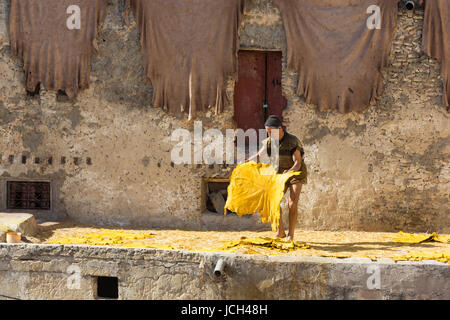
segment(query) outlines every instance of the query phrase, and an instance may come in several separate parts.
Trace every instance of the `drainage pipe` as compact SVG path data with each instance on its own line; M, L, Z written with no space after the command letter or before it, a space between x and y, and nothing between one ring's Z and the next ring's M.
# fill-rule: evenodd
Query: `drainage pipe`
M215 266L214 273L217 277L221 276L224 270L225 266L225 261L223 259L219 259Z

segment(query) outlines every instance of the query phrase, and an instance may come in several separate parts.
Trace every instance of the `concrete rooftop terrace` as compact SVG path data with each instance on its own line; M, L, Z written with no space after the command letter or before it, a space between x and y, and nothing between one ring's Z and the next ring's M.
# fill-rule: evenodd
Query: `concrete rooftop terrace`
M289 246L289 241L275 241L273 231L228 231L140 230L83 226L71 222L38 224L38 234L24 237L27 243L15 244L0 243L0 299L104 299L99 295L100 277L116 278L118 299L450 299L450 266L446 259L450 256L450 244L446 243L448 236L434 237L428 234L409 234L296 230L295 247ZM225 263L220 277L213 273L220 259Z
M441 240L428 239L431 234L408 234L373 232L296 230L295 237L295 248L291 248L289 240L276 240L274 231L208 231L153 229L123 229L119 227L108 227L104 228L80 225L69 221L60 223L43 223L38 226L38 233L33 237L26 238L32 243L53 244L75 244L102 245L122 247L134 247L179 250L216 252L230 252L246 254L280 255L285 256L314 256L348 258L390 258L396 260L412 260L433 259L450 263L450 235L441 235Z

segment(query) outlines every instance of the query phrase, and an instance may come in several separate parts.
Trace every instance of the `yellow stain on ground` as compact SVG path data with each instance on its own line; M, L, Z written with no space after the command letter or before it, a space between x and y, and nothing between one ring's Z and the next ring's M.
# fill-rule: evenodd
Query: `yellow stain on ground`
M409 252L405 255L392 257L393 260L397 261L401 261L405 260L410 261L434 260L436 260L442 262L447 262L450 266L450 250L445 251L447 252L433 252L415 251Z
M101 245L119 247L142 248L215 252L231 252L239 254L250 254L296 256L309 256L345 258L355 257L375 260L386 258L401 261L435 260L450 263L450 235L426 234L364 232L348 231L337 232L329 231L296 230L294 242L283 239L274 238L274 233L269 231L199 231L177 230L144 230L100 229L71 225L72 226L58 228L49 232L41 231L37 238L29 238L35 243L76 244Z
M129 241L131 242L127 242L120 245L120 247L138 248L142 248L159 249L171 250L182 249L180 248L169 245L151 244L150 244L142 242L133 242Z

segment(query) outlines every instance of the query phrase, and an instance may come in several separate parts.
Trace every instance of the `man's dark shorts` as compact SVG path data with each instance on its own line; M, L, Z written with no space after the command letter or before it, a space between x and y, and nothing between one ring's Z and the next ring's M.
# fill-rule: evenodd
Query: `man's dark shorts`
M305 163L302 159L302 164L300 170L301 171L300 174L290 177L286 183L286 189L290 187L291 185L299 183L303 184L307 184L307 168Z

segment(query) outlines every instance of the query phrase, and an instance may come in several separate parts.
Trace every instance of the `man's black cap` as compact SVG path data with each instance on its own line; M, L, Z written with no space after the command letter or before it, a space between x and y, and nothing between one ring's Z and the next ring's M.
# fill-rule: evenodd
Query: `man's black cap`
M274 115L270 115L267 119L265 123L265 126L270 127L280 127L282 126L282 122L281 121L278 117Z

